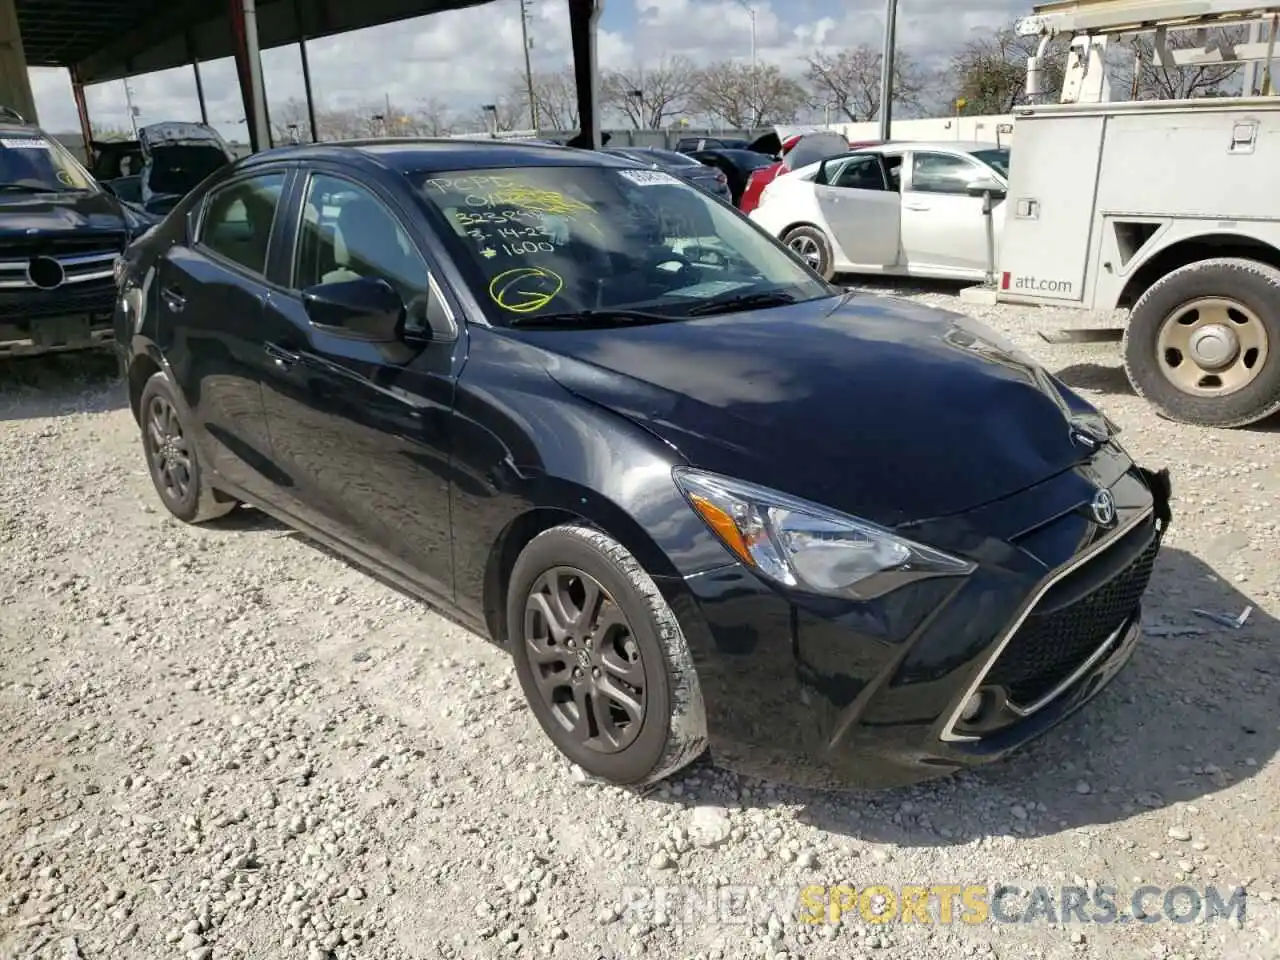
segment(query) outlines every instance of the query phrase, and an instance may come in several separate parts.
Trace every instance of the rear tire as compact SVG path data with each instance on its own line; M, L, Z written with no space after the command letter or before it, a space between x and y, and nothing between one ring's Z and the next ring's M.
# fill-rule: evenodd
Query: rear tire
M141 435L147 462L153 483L164 505L173 516L185 522L197 524L226 515L239 505L237 501L214 491L201 467L198 456L183 409L169 380L163 372L156 372L145 383L139 403Z
M697 676L681 627L657 586L631 554L614 539L596 529L570 523L541 533L526 546L514 565L507 595L507 632L519 682L533 714L558 750L592 777L621 785L649 784L667 777L696 760L707 747L705 712Z
M830 242L822 231L813 226L798 226L787 231L782 238L783 243L827 281L831 281L835 273L833 266L833 255Z
M1123 352L1126 372L1134 390L1168 419L1209 427L1239 427L1258 422L1280 410L1280 270L1260 262L1232 257L1200 261L1173 271L1149 288L1134 306L1124 335Z

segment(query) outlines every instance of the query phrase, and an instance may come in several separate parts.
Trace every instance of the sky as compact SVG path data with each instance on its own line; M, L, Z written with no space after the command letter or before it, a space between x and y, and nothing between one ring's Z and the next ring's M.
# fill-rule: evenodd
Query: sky
M487 5L400 22L308 43L313 90L319 108L346 108L390 99L395 104L408 107L430 96L442 100L463 116L502 95L513 67L522 64L519 0L495 0ZM881 44L884 3L872 0L605 0L597 46L601 67L627 69L655 65L672 56L686 56L699 63L728 58L748 63L751 55L752 18L746 7L755 9L757 58L793 72L803 72L805 55L864 43ZM942 59L969 38L986 34L1031 10L1027 0L899 0L898 44L925 59ZM193 72L186 67L132 78L129 84L141 123L200 119ZM529 0L534 70L558 69L572 62L565 0ZM233 63L229 58L200 65L211 123L231 139L245 140L244 114ZM39 123L49 131L66 132L79 130L68 76L62 69L31 69ZM275 104L304 93L297 45L262 51L268 101ZM128 129L129 119L124 83L119 81L86 88L89 114L98 128Z

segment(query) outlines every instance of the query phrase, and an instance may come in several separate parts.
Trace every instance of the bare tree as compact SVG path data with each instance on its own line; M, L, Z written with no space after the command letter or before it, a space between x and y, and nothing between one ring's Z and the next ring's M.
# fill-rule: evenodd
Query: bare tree
M626 71L618 70L607 70L601 75L600 94L602 105L613 109L624 115L636 129L658 129L687 110L691 98L697 89L699 72L691 61L683 57L675 57L652 68Z
M1216 63L1182 66L1162 66L1156 61L1154 39L1149 33L1132 37L1128 46L1132 54L1117 71L1117 82L1128 83L1130 98L1136 100L1169 100L1222 95L1238 76L1241 68L1238 64ZM1198 41L1191 33L1181 32L1168 35L1166 45L1169 50L1212 49L1216 46L1228 48L1247 39L1245 33L1237 27L1209 31L1206 39Z
M134 135L131 129L124 128L108 125L93 124L91 130L93 140L100 142L113 142L130 141L134 139Z
M572 67L556 71L546 72L535 72L532 77L533 99L538 121L537 126L543 129L568 130L577 129L579 122L577 85ZM529 107L529 85L525 72L521 71L511 77L508 84L508 100L523 117L513 119L514 127L525 128L532 126L532 114Z
M874 119L879 116L883 52L866 44L831 54L816 51L807 60L806 78L812 90L814 107L838 110L850 121L857 122ZM898 52L894 58L894 75L893 84L895 108L900 105L909 109L917 107L928 84L928 74L906 53Z
M494 109L490 110L483 106L476 110L467 126L473 129L488 132L495 127L500 132L526 128L528 123L528 114L526 105L519 100L508 97L500 97L491 105Z
M714 118L732 128L746 128L792 122L810 99L809 93L794 79L785 75L775 65L746 66L733 61L721 61L700 71L695 90L689 101L690 107L698 113Z
M975 114L1004 114L1026 102L1027 57L1035 54L1040 38L1019 36L1011 26L997 31L994 35L969 41L952 58L949 76L954 86L955 99L964 99L969 112ZM1046 91L1061 87L1066 51L1062 42L1052 44L1045 58L1044 80Z
M277 144L294 142L295 138L299 141L310 141L309 118L305 101L297 98L290 98L284 102L270 105L268 112L270 120L272 139ZM319 116L316 124L320 125Z
M411 113L415 129L415 135L436 137L449 135L455 131L456 123L451 110L446 102L437 97L427 97L420 100Z

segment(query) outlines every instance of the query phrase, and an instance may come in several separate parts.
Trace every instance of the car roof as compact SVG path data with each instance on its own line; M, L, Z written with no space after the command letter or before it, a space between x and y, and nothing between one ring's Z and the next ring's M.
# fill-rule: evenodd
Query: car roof
M405 174L431 170L478 170L498 167L595 166L621 168L634 167L634 163L614 154L599 151L566 149L562 146L498 140L475 140L443 138L392 138L384 139L355 140L279 147L253 155L241 162L246 167L265 162L282 160L363 159L372 161L378 165Z
M938 141L895 141L858 148L857 153L872 152L877 153L915 151L931 151L955 153L972 153L985 150L1008 149L1008 147L996 143L976 141L959 141L942 140Z

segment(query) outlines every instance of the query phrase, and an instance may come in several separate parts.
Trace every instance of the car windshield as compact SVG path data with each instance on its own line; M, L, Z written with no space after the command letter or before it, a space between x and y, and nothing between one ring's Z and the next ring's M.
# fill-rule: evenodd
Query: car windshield
M1007 178L1009 174L1010 149L1006 148L974 150L972 156L981 162L989 166L1003 177Z
M93 182L89 175L61 144L36 134L20 134L11 132L0 136L0 191L47 192L85 191L93 188Z
M502 326L540 316L631 310L677 319L744 302L743 309L785 302L826 298L838 293L772 239L719 201L663 171L597 166L524 166L520 167L418 174L416 186L451 229L445 231L447 242L491 322Z

